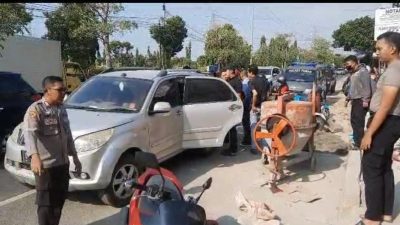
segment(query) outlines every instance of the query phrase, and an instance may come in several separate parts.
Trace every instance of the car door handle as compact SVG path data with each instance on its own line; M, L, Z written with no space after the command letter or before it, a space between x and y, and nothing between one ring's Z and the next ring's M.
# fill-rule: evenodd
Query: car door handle
M241 106L236 104L233 104L231 105L227 108L231 111L238 111L236 110L243 108Z

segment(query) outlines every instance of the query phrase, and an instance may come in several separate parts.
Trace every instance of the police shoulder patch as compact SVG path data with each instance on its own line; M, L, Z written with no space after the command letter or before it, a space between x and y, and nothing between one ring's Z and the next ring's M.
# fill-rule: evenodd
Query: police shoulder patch
M36 118L37 116L37 112L34 110L30 110L29 112L29 116L32 118Z

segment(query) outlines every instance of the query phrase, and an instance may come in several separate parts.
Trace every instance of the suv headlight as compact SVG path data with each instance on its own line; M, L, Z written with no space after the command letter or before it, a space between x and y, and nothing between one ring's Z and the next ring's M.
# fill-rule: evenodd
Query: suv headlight
M101 131L82 136L76 139L74 143L77 151L79 153L95 150L107 143L107 142L111 137L114 131L114 129L109 129Z
M18 138L20 134L19 131L20 133L20 129L22 129L22 125L21 124L23 123L20 124L14 128L14 129L10 137L8 138L12 138L11 139L14 143L18 143Z

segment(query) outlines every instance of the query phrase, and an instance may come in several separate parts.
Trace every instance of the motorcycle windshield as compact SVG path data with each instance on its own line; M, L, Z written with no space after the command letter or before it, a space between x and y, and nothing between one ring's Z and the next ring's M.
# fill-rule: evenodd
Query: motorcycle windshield
M146 197L140 197L138 205L140 213L140 219L143 225L161 225L160 207L161 201L153 200ZM183 198L179 190L172 181L166 178L164 188L164 190L170 192L171 200L179 200L183 201ZM148 181L145 185L156 185L160 186L162 183L162 179L160 175L153 175ZM146 195L146 192L142 192L141 194Z

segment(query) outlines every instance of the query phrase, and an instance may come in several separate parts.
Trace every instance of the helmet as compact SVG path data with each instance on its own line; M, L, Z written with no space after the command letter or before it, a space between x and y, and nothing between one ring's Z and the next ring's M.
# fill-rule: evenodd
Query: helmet
M286 78L283 76L279 76L277 80L278 82L282 84L286 83Z

